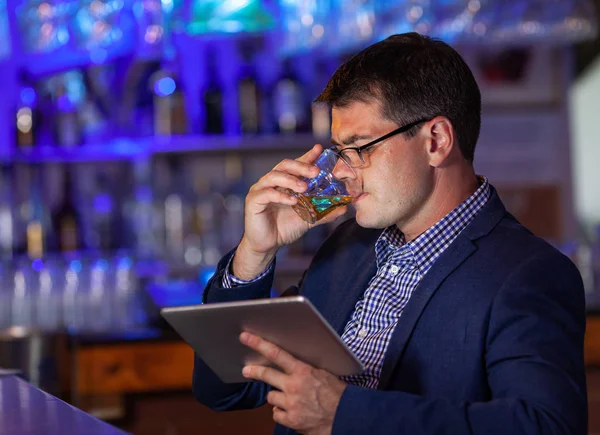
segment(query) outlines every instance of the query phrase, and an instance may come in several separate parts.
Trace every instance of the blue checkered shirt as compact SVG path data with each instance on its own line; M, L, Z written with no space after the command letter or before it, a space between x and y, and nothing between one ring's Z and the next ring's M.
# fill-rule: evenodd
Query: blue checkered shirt
M230 259L223 276L222 283L223 288L232 288L240 285L247 284L254 282L259 280L268 274L273 268L274 262L271 262L267 269L259 275L251 280L243 280L234 276L231 272L231 265L234 255Z
M479 177L480 186L474 193L434 225L409 243L405 242L404 235L395 225L385 229L378 239L375 246L377 270L362 298L357 303L354 311L342 334L342 339L366 367L362 375L344 377L343 381L366 388L377 388L385 354L393 331L405 307L418 284L437 259L467 226L487 201L492 193L486 177ZM245 281L235 277L230 272L230 263L226 269L223 279L223 287L228 288L259 280L272 270L273 262L262 274L250 281Z
M375 389L378 385L385 354L395 327L412 294L423 277L439 257L474 218L477 213L489 199L491 192L487 179L480 176L480 186L474 193L438 222L416 238L408 243L396 225L386 228L375 243L377 270L362 298L357 303L354 311L342 334L342 339L366 367L362 375L343 377L346 382L362 387Z

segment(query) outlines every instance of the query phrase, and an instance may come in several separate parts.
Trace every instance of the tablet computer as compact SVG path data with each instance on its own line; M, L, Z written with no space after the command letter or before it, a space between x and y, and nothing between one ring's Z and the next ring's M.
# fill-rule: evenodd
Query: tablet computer
M362 364L343 342L339 336L309 301L303 295L268 299L207 304L182 307L173 307L161 309L161 314L174 329L193 349L196 353L219 377L223 382L230 383L248 381L242 375L242 368L247 364L269 364L260 354L240 343L239 336L243 330L251 332L277 345L298 359L339 376L359 374L363 369Z

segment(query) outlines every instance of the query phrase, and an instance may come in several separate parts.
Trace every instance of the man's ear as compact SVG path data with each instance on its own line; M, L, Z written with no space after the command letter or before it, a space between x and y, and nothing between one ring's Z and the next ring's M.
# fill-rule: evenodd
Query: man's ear
M423 127L423 131L426 136L427 150L429 157L429 164L433 167L442 167L447 161L453 150L457 145L453 127L450 121L445 117L439 116L430 121Z

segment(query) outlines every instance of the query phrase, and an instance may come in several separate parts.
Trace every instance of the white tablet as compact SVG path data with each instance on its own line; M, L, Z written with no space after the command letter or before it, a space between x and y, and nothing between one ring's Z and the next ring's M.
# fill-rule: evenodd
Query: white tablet
M240 343L239 336L242 331L252 332L279 346L300 360L339 376L359 374L364 370L361 363L346 346L338 335L310 302L302 295L259 300L218 303L181 307L163 308L160 313L175 330L193 349L197 354L219 377L223 382L230 383L248 381L242 375L242 368L249 363L268 365L266 361L261 355Z

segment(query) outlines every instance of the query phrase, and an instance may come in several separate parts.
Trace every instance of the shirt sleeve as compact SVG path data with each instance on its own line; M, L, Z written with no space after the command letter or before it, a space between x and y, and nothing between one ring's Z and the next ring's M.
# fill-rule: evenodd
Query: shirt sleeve
M253 283L260 280L271 272L274 266L273 260L266 269L260 274L254 278L250 280L243 280L233 275L231 268L232 263L235 253L230 259L225 269L223 276L222 284L223 288L234 288L238 286Z

